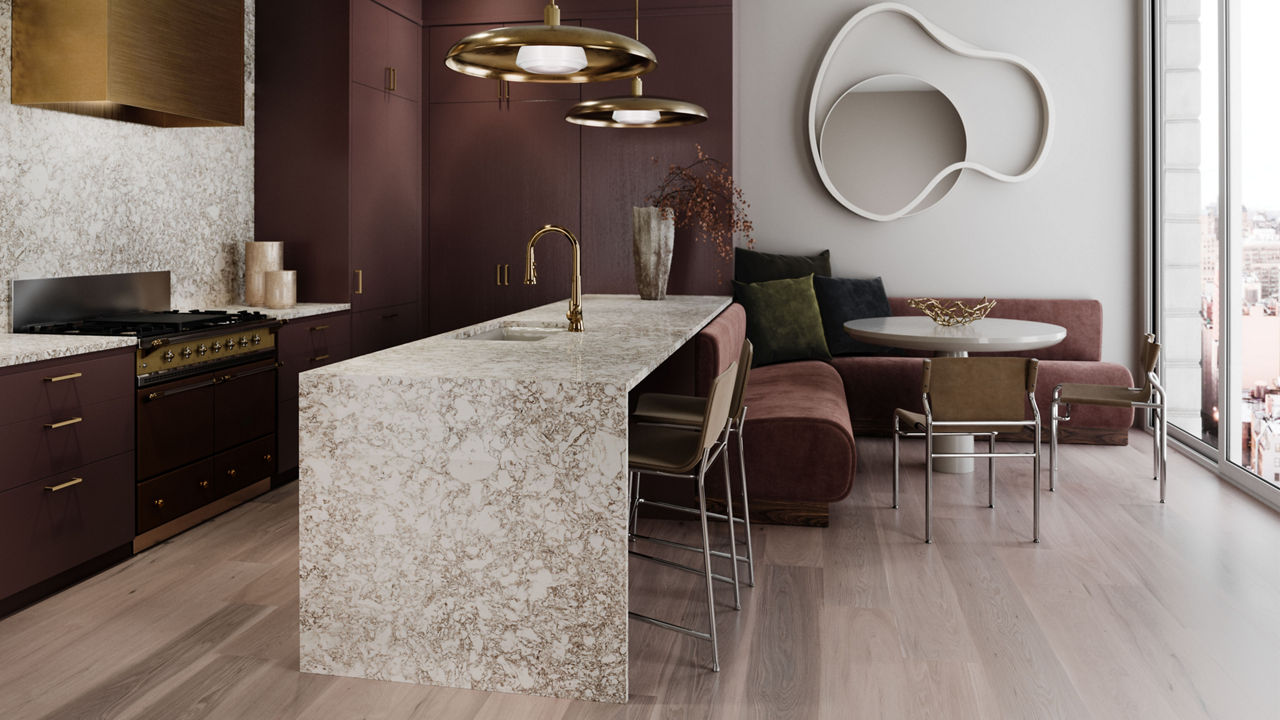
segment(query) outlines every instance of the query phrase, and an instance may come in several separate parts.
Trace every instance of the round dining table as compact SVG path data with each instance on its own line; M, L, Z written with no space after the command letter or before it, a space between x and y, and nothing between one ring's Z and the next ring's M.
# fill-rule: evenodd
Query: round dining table
M849 321L844 324L845 332L858 341L889 347L931 352L940 357L966 357L971 352L997 353L1026 351L1052 346L1062 341L1068 333L1064 327L1048 323L1000 318L984 318L968 325L940 326L927 316L893 316L867 318ZM938 453L973 453L973 436L942 436L933 440ZM974 467L973 458L935 458L934 471L952 473L971 473Z

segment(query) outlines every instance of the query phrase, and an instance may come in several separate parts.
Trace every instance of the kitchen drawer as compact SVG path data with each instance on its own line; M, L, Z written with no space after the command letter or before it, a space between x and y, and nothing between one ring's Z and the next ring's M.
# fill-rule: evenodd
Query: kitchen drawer
M312 355L328 353L332 348L350 345L350 313L344 312L288 321L277 330L277 352L282 357L300 355Z
M235 368L227 372L227 378L214 387L214 451L219 452L275 432L277 405L277 364L275 360L271 360Z
M0 495L0 597L6 597L130 542L133 536L134 473L132 453L126 453L19 486ZM48 489L77 480L81 482L53 491Z
M298 376L301 372L342 361L351 358L351 349L350 344L326 348L323 353L291 355L281 359L279 382L279 399L281 403L289 399L296 399L298 395Z
M352 314L352 352L357 356L409 342L420 337L419 316L420 305L417 302L360 312Z
M277 459L276 436L271 435L219 454L214 458L217 493L219 497L228 495L261 480L274 477Z
M0 475L0 492L44 477L63 472L119 454L132 451L134 447L133 395L123 396L75 409L66 415L48 415L25 420L0 427L0 458L4 458L5 468Z
M165 474L151 480L137 484L137 531L139 535L188 513L218 498L218 490L214 474L214 460L210 458Z
M279 408L278 431L278 462L277 466L279 475L290 472L299 467L299 401L297 397L281 400Z
M131 395L135 382L135 352L131 350L89 354L72 360L41 363L28 369L0 375L0 397L5 400L0 404L0 426L27 419L52 416L75 416L82 407L126 395Z

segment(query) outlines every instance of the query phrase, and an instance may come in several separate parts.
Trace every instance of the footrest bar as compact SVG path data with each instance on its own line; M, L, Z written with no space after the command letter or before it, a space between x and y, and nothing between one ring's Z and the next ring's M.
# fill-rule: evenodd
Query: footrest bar
M658 501L640 499L637 504L640 505L650 505L661 508L683 512L694 515L699 515L699 509ZM708 511L706 516L710 519L722 521L726 521L727 517L725 514ZM745 520L736 516L732 519L739 524L744 524Z
M629 618L639 621L654 625L661 628L677 632L707 641L711 639L709 633L703 632L657 619L634 612L630 611L628 613Z
M697 553L701 554L703 550L701 547L689 545L661 538L638 534L632 534L630 537L635 540L642 540L665 546ZM712 550L710 555L724 559L730 559L730 554L724 551ZM744 563L748 562L748 558L740 556L736 558L740 563Z
M642 559L648 560L665 566L701 576L705 576L705 571L665 559L634 551L629 551L629 555ZM711 576L713 580L733 584L733 579L713 572Z

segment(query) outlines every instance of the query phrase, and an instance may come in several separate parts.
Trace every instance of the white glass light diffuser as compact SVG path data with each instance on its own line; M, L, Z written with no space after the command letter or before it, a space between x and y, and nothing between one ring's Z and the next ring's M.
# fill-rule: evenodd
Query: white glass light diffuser
M522 69L530 73L550 75L562 75L578 72L589 64L583 47L574 46L531 45L522 47L518 50L516 64Z
M612 118L615 122L626 125L645 125L655 123L659 121L661 114L658 110L616 110L612 112Z

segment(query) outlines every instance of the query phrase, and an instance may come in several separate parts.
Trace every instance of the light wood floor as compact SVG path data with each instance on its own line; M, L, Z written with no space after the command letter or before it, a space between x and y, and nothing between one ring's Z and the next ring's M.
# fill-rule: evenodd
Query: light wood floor
M706 644L644 625L631 623L631 703L626 707L307 675L297 672L296 486L285 487L0 622L0 718L308 718L460 718L580 719L587 718L1226 718L1280 719L1280 518L1179 455L1170 459L1169 505L1160 506L1149 474L1149 439L1136 433L1129 448L1067 446L1059 491L1044 494L1043 542L1030 544L1030 463L1006 460L995 511L986 509L983 477L940 476L935 497L935 545L922 544L922 466L918 444L906 444L902 509L888 509L889 441L859 438L859 468L854 494L834 508L830 529L758 527L758 586L745 592L742 612L722 608L718 614L723 672L708 672ZM699 578L633 561L633 607L700 623Z

